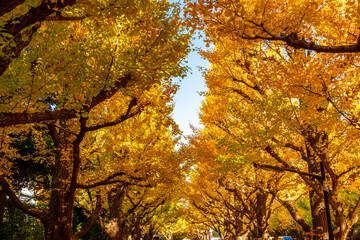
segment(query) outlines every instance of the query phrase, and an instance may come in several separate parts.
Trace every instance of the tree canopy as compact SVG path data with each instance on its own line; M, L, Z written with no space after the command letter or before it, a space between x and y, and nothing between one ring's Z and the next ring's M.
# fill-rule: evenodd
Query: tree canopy
M8 237L15 237L33 229L36 236L43 235L45 239L90 239L95 236L90 229L98 229L96 237L105 236L111 239L152 239L157 232L167 239L204 239L211 234L226 240L253 238L267 239L286 230L300 238L314 231L328 239L330 230L325 220L324 189L331 207L331 226L336 240L344 240L358 228L360 202L359 181L360 120L359 55L359 3L355 1L250 0L205 0L199 1L187 0L182 3L150 0L0 0L0 127L2 135L0 142L0 222L12 228L22 228L10 219L19 219L26 227L17 232L9 231ZM203 125L181 143L181 132L172 117L174 106L173 98L180 86L177 80L186 76L188 69L185 59L191 48L192 33L200 31L208 48L197 51L211 64L203 72L207 88L199 115ZM273 172L263 169L264 165L304 172L311 175ZM326 169L324 183L313 177L321 175L321 165Z

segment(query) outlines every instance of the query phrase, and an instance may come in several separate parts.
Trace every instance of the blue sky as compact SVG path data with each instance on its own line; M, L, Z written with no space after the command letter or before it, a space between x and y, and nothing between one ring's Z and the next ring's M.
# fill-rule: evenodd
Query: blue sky
M190 124L196 127L200 127L199 118L198 114L200 110L201 102L204 99L198 93L206 89L205 81L198 67L208 67L209 65L208 61L202 59L200 55L196 51L192 51L189 55L187 59L188 65L191 69L188 74L186 78L182 79L180 84L180 88L175 96L175 106L174 110L173 115L174 120L176 121L183 133L183 135L187 135L191 134ZM196 38L193 42L194 47L200 47L205 50L205 45L201 39Z

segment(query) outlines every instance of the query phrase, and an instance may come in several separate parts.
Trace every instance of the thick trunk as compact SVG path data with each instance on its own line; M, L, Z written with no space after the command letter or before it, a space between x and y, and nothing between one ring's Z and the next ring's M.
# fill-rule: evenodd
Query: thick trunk
M49 217L48 221L44 224L46 227L46 240L73 240L74 236L73 231L73 208L74 202L68 200L72 198L68 195L71 194L68 183L66 183L67 179L65 178L59 178L54 185L51 195L49 207Z
M348 222L346 218L344 216L344 208L343 210L342 206L337 206L339 207L335 208L335 220L337 224L337 229L334 233L334 238L337 240L345 240L352 226L348 226Z
M122 186L119 186L111 190L108 195L108 202L110 209L110 221L108 225L106 227L105 231L111 240L123 240L126 238L127 234L126 227L121 225L123 225L121 220L123 216L122 211L122 207L125 196L126 188Z
M255 232L256 233L255 237L258 238L264 239L268 239L270 236L268 232L268 228L267 209L267 204L268 196L269 194L264 192L260 190L258 190L256 194L256 203L257 201L256 210L256 216L257 228Z
M111 219L108 225L106 225L105 231L108 236L111 240L122 240L121 231L121 229L119 227L119 221L116 217L116 219L112 218L114 219Z
M72 228L72 224L64 224L64 222L56 221L50 221L48 226L46 227L45 228L45 239L48 240L74 240L74 237Z
M335 234L334 238L337 240L346 240L348 235L350 231L350 229L346 229L348 230L340 232L337 234Z
M328 232L327 221L324 202L322 197L319 197L314 191L310 191L309 196L310 194L310 203L312 218L313 229L316 233L320 234L324 234L324 239L329 239ZM323 238L320 236L314 236L313 240L318 240Z
M250 238L248 238L249 232L250 231L247 231L243 233L244 234L238 235L234 238L236 239L234 240L245 240Z
M145 234L143 239L146 240L153 240L153 236L154 236L156 232L154 228L155 227L151 225L148 230L146 234Z
M71 183L71 179L73 171L74 157L74 146L69 145L70 139L67 132L58 131L54 126L49 126L50 133L53 138L57 150L55 156L55 165L52 172L52 176L53 182L52 182L48 216L44 224L46 230L45 237L48 240L74 240L73 225L73 212L75 188Z
M237 240L241 240L245 239L249 232L248 229L244 229L244 224L243 217L241 216L236 216L235 221L235 239Z
M66 199L63 193L58 193L53 195L54 197L58 195L58 199L52 201L50 206L50 210L49 219L45 225L46 230L46 234L45 238L48 240L74 240L73 227L73 203L66 202Z
M325 208L324 197L323 195L320 196L313 190L309 192L312 219L313 231L318 234L324 234L323 239L329 239L326 214ZM317 160L317 158L313 152L314 146L321 147L327 142L325 138L313 138L311 134L307 136L307 155L308 169L309 173L317 175L321 175L320 163ZM313 179L315 186L320 186L319 190L323 190L322 189L321 183L315 179ZM314 236L314 240L319 240L323 238L321 236Z

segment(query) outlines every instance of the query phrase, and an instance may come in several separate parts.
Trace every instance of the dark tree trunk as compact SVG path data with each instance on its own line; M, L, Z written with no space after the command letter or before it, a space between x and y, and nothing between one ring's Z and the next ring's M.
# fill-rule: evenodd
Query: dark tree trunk
M243 240L247 239L247 235L249 234L249 230L248 229L244 229L244 224L243 217L241 216L236 216L235 221L235 235L234 239L237 240Z
M0 12L0 16L5 15L3 14L7 13L11 11L18 6L25 2L25 0L0 0L0 7L1 5Z
M1 224L3 219L3 215L5 211L6 203L6 196L7 196L5 192L5 190L0 190L0 224Z
M154 226L150 225L150 226L147 232L144 236L144 240L153 240L153 236L154 236L156 232L154 228Z
M309 196L310 194L310 205L311 209L312 219L313 230L317 233L324 234L324 239L328 239L328 229L326 219L325 205L324 204L323 198L318 196L314 191L310 191ZM316 240L323 239L320 236L314 236L314 240Z
M49 129L56 148L55 157L55 164L52 173L53 182L51 188L51 193L49 205L49 211L48 216L44 224L46 230L46 234L45 238L48 240L74 240L73 223L73 210L75 198L76 184L80 166L80 151L79 146L85 134L82 127L74 141L72 136L68 132L56 129L55 126L49 125ZM82 122L82 126L86 123L82 118ZM61 122L61 124L65 126L67 122Z
M264 192L263 190L258 190L256 193L256 210L255 208L256 214L256 227L254 237L263 239L267 239L270 237L268 232L268 228L267 207L267 202L269 194Z
M310 205L312 218L312 225L313 231L317 233L318 234L324 234L325 239L328 239L328 231L326 219L326 214L325 209L324 200L323 196L319 196L314 190L310 190L312 191L309 191ZM319 162L316 161L316 158L310 148L308 148L307 151L309 158L308 165L308 169L309 173L313 174L320 175L320 166ZM318 180L314 179L313 180L316 187L316 185L320 186L321 184ZM318 236L314 236L313 240L318 240L322 238L323 237Z
M108 203L110 207L110 221L108 225L105 230L105 231L111 240L122 240L126 238L127 232L126 227L121 219L122 219L123 215L122 211L123 203L125 197L126 191L126 187L122 186L118 186L110 191L108 195Z
M69 172L70 166L65 161L61 161L61 163L56 165L56 173L54 173L54 181L52 186L52 190L50 199L49 210L49 217L46 224L44 224L46 227L46 239L49 240L73 240L73 209L74 201L71 201L70 193L71 195L73 191L71 191L69 182L70 170Z
M306 139L305 143L306 149L306 159L308 166L308 172L320 176L321 174L320 164L319 161L325 161L323 153L326 149L328 145L328 141L327 134L319 132L310 125L308 125L303 132L303 135ZM319 192L322 192L322 184L319 180L315 179L311 179L314 185L316 189L309 191L313 230L318 234L324 234L324 239L328 239L328 229L326 219L326 214L323 194L319 195ZM314 240L318 240L323 238L320 236L314 236ZM315 153L315 149L319 149L322 153ZM318 193L315 192L317 188L318 189Z

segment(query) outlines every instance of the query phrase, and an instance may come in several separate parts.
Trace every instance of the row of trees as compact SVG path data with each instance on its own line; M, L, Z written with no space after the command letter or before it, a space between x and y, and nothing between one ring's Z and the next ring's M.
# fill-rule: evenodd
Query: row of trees
M185 17L181 17L179 7L166 1L138 0L122 1L64 0L4 1L0 13L0 89L0 125L2 133L0 148L0 214L4 224L14 224L9 221L15 207L33 218L21 218L37 236L43 231L44 239L82 239L92 226L99 228L97 238L124 239L128 237L150 239L157 230L167 238L179 237L203 238L211 227L224 239L238 239L248 237L267 239L273 233L289 228L300 229L305 233L321 227L327 239L327 229L321 184L315 179L287 173L272 173L257 167L263 163L295 169L319 175L321 162L325 165L327 188L332 191L329 201L332 209L332 223L336 239L344 240L358 221L360 198L358 181L359 167L359 86L358 82L359 22L359 5L353 1L277 1L222 0L186 1ZM171 117L172 99L178 87L171 79L184 76L188 70L183 61L189 51L190 33L197 29L203 30L212 49L201 53L212 64L204 73L208 87L200 114L204 128L195 132L178 152L174 150L179 138L179 131Z
M315 179L302 175L268 172L257 167L262 164L284 167L320 175L320 161L324 164L326 171L326 188L332 192L329 200L332 210L332 223L335 239L345 239L359 218L360 196L358 181L359 176L359 57L359 7L356 1L252 1L207 0L203 1L188 1L187 13L191 16L190 24L204 30L208 43L212 44L212 50L201 52L210 63L210 68L204 72L208 89L201 110L201 120L205 127L191 137L188 148L190 160L195 161L196 170L191 179L188 193L192 208L208 220L208 226L218 230L224 239L244 237L250 232L253 237L267 239L270 231L274 232L273 223L279 215L278 207L284 208L302 230L307 233L320 227L327 240L328 235L321 183ZM308 212L306 208L305 202L309 202ZM287 220L283 219L281 224L286 225Z
M128 1L46 0L27 1L1 1L0 52L0 89L0 124L1 130L0 195L2 227L10 223L12 205L33 218L23 221L41 223L44 239L82 239L94 224L99 230L95 238L125 239L129 236L139 239L144 235L150 240L156 231L161 231L166 213L178 210L170 201L184 175L180 168L181 160L175 156L175 145L179 138L179 130L171 117L173 96L179 86L172 79L185 76L187 69L182 62L189 51L190 33L185 33L179 7L166 1L132 0ZM18 232L8 239L20 236Z

